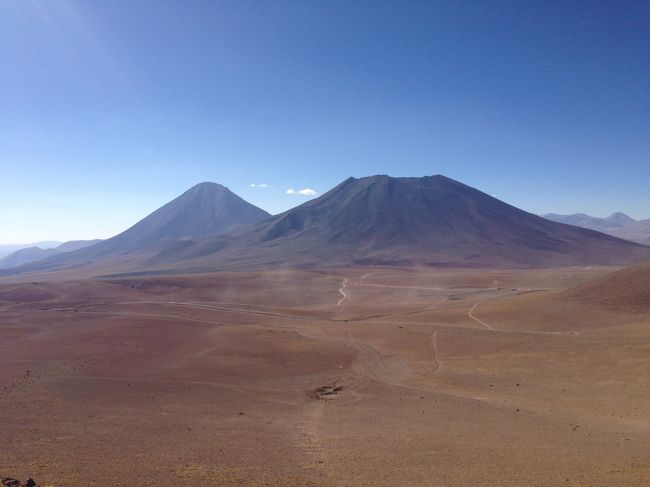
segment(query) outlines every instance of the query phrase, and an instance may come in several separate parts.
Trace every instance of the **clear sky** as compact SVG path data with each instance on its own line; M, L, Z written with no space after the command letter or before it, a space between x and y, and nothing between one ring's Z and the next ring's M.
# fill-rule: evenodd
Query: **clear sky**
M383 174L396 176L447 175L531 212L584 212L600 216L621 210L637 218L650 218L650 3L646 1L489 1L354 1L140 0L136 1L4 0L0 4L0 243L106 237L121 231L199 181L215 181L274 214L312 197L298 192L308 188L320 194L347 177Z

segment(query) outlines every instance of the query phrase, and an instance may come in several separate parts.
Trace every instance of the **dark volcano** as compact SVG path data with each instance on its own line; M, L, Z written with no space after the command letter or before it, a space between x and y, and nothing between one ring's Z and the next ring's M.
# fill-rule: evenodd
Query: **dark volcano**
M192 267L275 265L301 266L306 265L428 265L451 266L517 266L532 267L570 265L623 264L650 258L650 248L586 229L553 222L511 206L473 188L443 176L416 178L394 178L386 176L374 176L358 179L350 178L322 196L263 222L231 241L208 239L167 257L169 263L185 260L192 261Z

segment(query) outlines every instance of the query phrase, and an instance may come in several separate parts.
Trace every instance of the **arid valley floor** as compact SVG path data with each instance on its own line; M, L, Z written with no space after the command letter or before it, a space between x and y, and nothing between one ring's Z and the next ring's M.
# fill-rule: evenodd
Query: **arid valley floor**
M362 268L256 272L8 284L0 285L0 476L33 477L39 484L59 487L193 485L346 486L650 486L650 318L634 309L613 309L568 296L564 291L614 269L575 267L543 270L466 270Z

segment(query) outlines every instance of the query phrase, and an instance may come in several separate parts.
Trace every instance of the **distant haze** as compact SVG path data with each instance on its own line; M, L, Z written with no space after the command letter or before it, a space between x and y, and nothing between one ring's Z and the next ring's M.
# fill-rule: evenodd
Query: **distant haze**
M581 213L569 215L547 214L542 216L550 220L596 230L614 236L648 245L650 245L650 219L642 220L636 220L621 212L616 212L605 218L594 217Z
M99 240L89 240L87 241L69 241L64 243L52 242L40 242L36 244L18 248L11 252L0 255L0 269L8 269L17 267L44 259L59 254L81 249L99 242ZM13 248L13 246L0 246L6 249Z
M0 258L10 254L18 250L30 247L39 247L45 249L53 248L61 244L61 242L55 241L43 241L45 242L22 243L12 243L0 244Z

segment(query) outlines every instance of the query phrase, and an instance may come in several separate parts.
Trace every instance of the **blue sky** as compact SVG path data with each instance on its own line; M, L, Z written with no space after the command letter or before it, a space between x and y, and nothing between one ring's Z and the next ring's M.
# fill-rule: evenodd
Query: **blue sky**
M277 1L133 1L6 0L0 3L0 243L106 237L116 234L199 181L215 181L274 214L312 197L296 193L308 187L321 194L348 176L386 174L397 176L448 175L529 211L567 213L581 211L601 216L620 210L638 218L650 218L650 3L642 1Z

